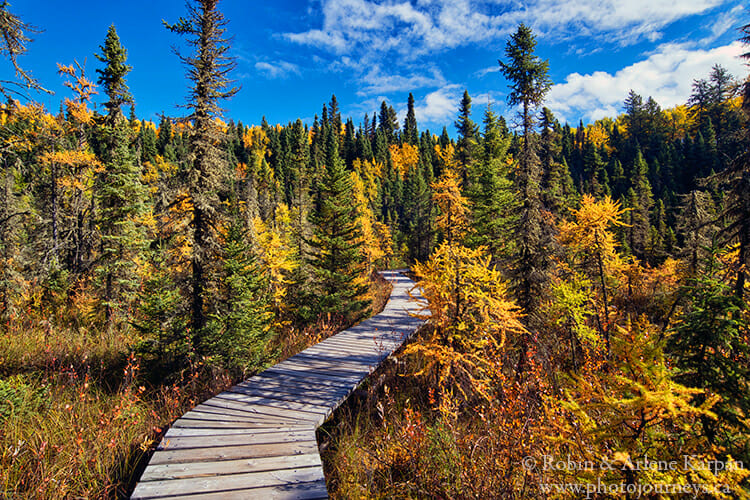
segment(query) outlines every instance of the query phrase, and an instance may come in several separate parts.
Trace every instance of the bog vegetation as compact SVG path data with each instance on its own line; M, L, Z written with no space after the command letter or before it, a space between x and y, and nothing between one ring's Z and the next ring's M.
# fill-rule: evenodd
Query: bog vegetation
M170 421L207 396L377 309L374 270L410 265L421 284L431 321L372 385L367 398L354 402L326 430L331 439L325 455L330 494L340 497L541 498L581 496L555 485L600 485L625 488L699 485L709 497L732 498L748 496L750 382L747 277L750 254L750 87L718 66L698 81L686 105L664 110L651 98L629 93L620 116L574 127L560 123L543 103L549 86L548 63L535 56L535 35L523 24L509 39L500 66L510 85L508 103L520 110L517 131L487 105L480 126L473 120L471 95L465 91L455 124L457 139L418 128L411 94L403 127L389 103L359 122L342 117L335 95L311 124L247 125L220 117L220 102L234 94L226 23L214 0L195 0L184 17L166 28L186 38L190 53L183 54L190 90L185 118L163 117L156 123L138 119L127 83L127 53L112 25L98 50L96 75L89 75L73 60L58 65L70 93L56 115L36 103L15 101L17 85L45 90L15 63L27 47L32 29L2 6L3 51L17 70L18 84L3 82L0 117L0 496L18 498L125 497L146 455ZM92 95L106 95L104 113L92 111ZM651 459L678 467L646 467Z

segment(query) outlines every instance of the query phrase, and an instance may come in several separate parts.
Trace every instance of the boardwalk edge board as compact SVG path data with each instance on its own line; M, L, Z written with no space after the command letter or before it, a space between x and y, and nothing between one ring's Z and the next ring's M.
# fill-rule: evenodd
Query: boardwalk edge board
M175 421L152 456L131 497L138 500L153 499L310 499L327 498L327 489L314 431L425 321L412 316L422 308L411 296L420 297L412 281L403 274L403 270L380 272L393 286L392 294L382 312L295 355L200 404Z

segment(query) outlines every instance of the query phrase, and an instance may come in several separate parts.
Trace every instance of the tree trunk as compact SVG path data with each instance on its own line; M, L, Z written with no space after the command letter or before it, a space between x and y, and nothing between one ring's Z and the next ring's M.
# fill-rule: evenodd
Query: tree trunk
M192 265L192 324L194 343L199 345L200 333L205 324L205 317L203 311L204 268L203 270L204 239L205 233L203 211L199 208L194 206L193 213L193 221L194 229Z

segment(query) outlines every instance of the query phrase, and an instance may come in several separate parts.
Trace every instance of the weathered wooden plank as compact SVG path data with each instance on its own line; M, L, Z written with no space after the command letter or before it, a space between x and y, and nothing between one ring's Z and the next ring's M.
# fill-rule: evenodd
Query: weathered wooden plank
M149 463L157 465L162 464L187 463L239 459L296 455L314 453L319 450L314 435L309 440L303 441L277 442L250 444L234 446L220 446L209 448L184 449L172 450L168 447L154 453Z
M355 369L361 366L372 366L373 363L377 363L377 357L373 355L368 356L358 353L348 353L348 356L342 356L338 353L329 352L323 347L316 345L295 356L287 359L315 363L339 363L345 368Z
M342 386L347 386L352 383L356 383L362 379L366 374L365 373L342 376L331 375L322 372L309 369L305 370L295 370L288 368L282 368L277 366L267 369L265 373L274 374L281 374L289 377L309 379L311 378L331 381L334 384Z
M318 344L317 347L321 349L333 349L344 350L353 355L357 356L379 354L383 352L383 340L381 339L377 342L370 340L356 340L344 338L339 339L329 339Z
M184 417L175 421L172 425L173 427L184 428L222 429L257 429L278 427L280 425L294 425L294 423L283 423L281 424L277 421L237 422L215 421L199 419L193 419Z
M337 401L339 397L349 393L349 389L341 386L320 386L313 384L301 383L297 386L288 383L282 384L278 383L270 384L266 387L252 386L244 388L239 388L230 392L226 397L256 396L260 393L261 396L269 397L275 397L275 393L282 395L305 397L309 397L311 402L319 400L328 405L332 401Z
M372 355L377 354L389 354L386 342L377 343L368 341L360 341L356 342L345 339L337 339L337 340L320 345L321 348L332 349L337 349L344 352L355 353L358 355L363 353Z
M200 477L266 471L301 468L315 466L322 466L321 460L318 453L305 454L276 457L266 457L208 462L197 462L182 464L155 465L148 467L141 478L141 481L169 480L194 477Z
M336 369L331 364L315 365L298 361L287 361L282 364L276 365L272 370L288 370L298 372L311 373L324 375L331 378L347 380L352 378L365 376L368 372L366 368L361 367L355 370Z
M263 397L247 397L243 400L232 399L223 397L215 397L199 406L219 408L239 409L251 405L266 407L281 408L290 411L302 412L304 414L313 414L318 415L325 412L327 405L316 405L309 403L298 403Z
M261 435L265 433L295 432L302 430L309 430L309 425L302 426L273 426L255 429L247 429L243 428L227 429L195 428L190 428L172 427L168 430L163 439L170 439L174 437L205 436L228 435L245 435L249 438L256 435Z
M309 390L302 390L291 388L280 387L253 387L237 388L221 394L221 397L235 399L239 401L246 397L260 397L289 402L308 403L317 406L330 406L330 402L336 394L347 394L343 390L332 393L327 397L317 391Z
M306 380L278 373L270 372L261 374L233 387L239 390L249 389L253 389L261 387L292 387L305 390L315 391L331 389L335 390L342 385L334 380L316 379L311 378Z
M320 346L320 350L328 356L333 356L337 355L343 358L350 358L357 360L372 359L374 364L377 364L389 354L389 353L378 348L367 349L359 348L355 351L350 347L331 345Z
M258 398L254 401L240 401L223 398L213 398L195 408L196 410L224 414L226 413L247 416L266 416L273 417L280 416L285 418L308 419L318 416L321 412L319 408L317 409L312 405L300 405L295 409L275 404L267 399Z
M279 417L290 419L295 419L301 416L289 410L276 408L275 411L260 411L258 410L269 409L274 410L273 408L255 407L248 406L244 409L236 408L232 408L227 405L218 406L211 400L210 400L196 407L190 412L189 416L194 417L198 416L212 418L214 414L219 417L226 417L225 419L229 421L256 421L258 418L263 419L275 419ZM309 413L303 416L310 417Z
M228 413L224 414L193 409L185 414L181 419L186 419L206 421L217 421L243 423L264 423L268 422L283 423L283 422L292 423L302 420L309 420L306 418L301 419L298 415L285 414L287 415L280 414L285 410L278 410L278 414L256 413L255 415L239 416Z
M268 383L295 384L300 383L308 385L313 384L320 387L322 389L328 387L337 387L341 386L341 381L334 378L316 377L310 377L306 380L293 373L283 373L270 367L269 369L254 377L253 376L254 382L263 380L263 383Z
M168 496L169 500L175 500L179 499L190 500L243 500L252 499L275 500L312 500L328 498L326 486L324 478L313 482L297 483L266 487L247 489L240 489L222 492L192 494L188 495ZM136 500L167 498L163 496L135 496L131 497Z
M345 345L353 347L362 347L367 348L371 346L377 348L382 341L382 338L370 338L347 336L340 337L331 337L319 343L320 346Z
M207 493L230 492L234 490L248 490L254 488L285 485L289 484L314 482L324 479L322 467L317 466L303 468L256 472L183 479L145 482L139 484L140 490L135 498L156 498L180 495L190 495L198 493Z
M283 366L296 369L312 369L317 371L321 371L325 373L332 373L345 375L364 374L369 374L376 365L376 362L352 362L348 363L342 360L338 361L328 357L317 361L311 361L307 359L290 359L284 362Z
M246 434L231 434L208 436L193 436L173 437L164 440L156 450L175 450L205 448L229 446L239 446L261 444L294 442L310 440L311 436L309 429L302 429L297 431L289 432Z
M344 366L349 366L371 370L379 365L384 357L383 355L374 353L369 355L354 355L350 352L333 350L326 348L322 348L311 353L312 354L320 356L324 362L329 362L333 360L338 356L342 364L347 364Z
M387 353L382 352L375 350L360 350L355 353L350 349L334 346L321 346L310 354L317 354L324 357L329 360L338 356L340 358L345 362L370 364L370 366L379 364L382 359L386 357Z
M347 377L355 375L359 375L367 372L368 367L362 364L356 366L351 364L347 365L332 359L328 360L323 360L311 361L306 359L294 358L290 358L274 366L286 369L307 370L311 370L342 377Z

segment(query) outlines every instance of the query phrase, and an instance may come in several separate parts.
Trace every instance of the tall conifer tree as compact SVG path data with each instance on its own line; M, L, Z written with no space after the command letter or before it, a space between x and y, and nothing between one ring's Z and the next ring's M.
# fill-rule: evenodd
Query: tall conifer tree
M506 101L512 106L521 105L522 143L518 158L519 166L515 179L521 205L516 233L517 239L512 278L518 303L527 315L527 325L532 332L539 322L536 316L549 278L554 241L552 227L542 213L543 207L540 194L541 168L537 152L537 143L534 131L534 110L541 105L551 85L548 75L548 63L534 54L536 41L531 29L521 23L506 45L505 54L509 62L499 61L501 71L510 83L510 91ZM527 335L521 335L516 373L521 374L525 369L531 338Z
M337 141L333 134L329 132L326 142L327 163L318 188L320 195L320 206L309 216L313 229L313 235L308 241L309 251L307 259L312 271L312 287L314 294L309 301L313 303L312 312L317 316L329 314L351 320L359 317L369 302L364 298L367 288L362 250L361 229L357 221L357 206L351 202L354 198L352 178L346 170L338 154Z
M136 220L144 209L145 192L141 182L140 173L130 149L131 129L121 109L124 104L134 103L125 78L132 68L126 64L128 54L121 44L113 24L109 29L98 59L105 64L104 69L98 69L98 83L104 87L108 100L105 105L108 112L99 128L102 140L101 157L104 168L97 180L96 197L99 204L98 224L101 232L101 244L100 269L104 283L104 305L108 324L114 319L114 313L128 302L137 287L135 264L136 258L143 249L144 235Z
M467 178L467 170L474 159L478 141L478 127L471 118L471 107L472 101L467 90L465 90L460 104L458 118L454 123L459 136L456 146L456 150L457 158L461 166L462 170L464 184L466 184Z
M417 145L419 140L418 129L415 111L415 102L413 94L409 93L407 104L407 112L404 123L403 132L403 141L413 145Z
M474 231L467 236L468 243L472 246L486 245L492 259L492 264L496 265L502 258L509 258L511 235L515 224L514 211L519 207L513 191L513 185L508 176L508 169L505 162L510 142L510 136L502 136L496 115L488 104L484 118L484 131L478 160L474 162L470 170L470 186L467 192L471 207L471 224Z
M529 315L533 315L542 296L542 290L548 278L548 270L551 264L551 228L547 226L543 218L540 191L541 174L534 128L534 109L542 103L551 85L548 75L548 63L534 54L536 41L531 29L521 23L506 45L505 53L508 62L499 61L501 71L510 83L510 90L507 100L511 106L521 105L522 143L518 157L519 167L515 179L522 206L519 214L518 241L514 281L519 304Z
M219 102L236 94L238 88L233 86L228 74L235 68L235 62L228 54L230 48L228 40L225 36L227 21L218 9L218 0L194 0L187 5L188 18L180 18L176 24L165 24L169 30L186 37L194 52L191 56L178 55L188 69L187 75L192 84L188 105L193 126L189 141L190 165L187 176L187 191L192 208L191 221L192 243L191 258L191 292L192 334L197 338L196 346L200 349L200 335L206 321L205 300L205 287L208 269L218 250L216 235L219 219L219 207L218 190L222 174L227 170L225 154L219 146L223 135L214 119L221 114Z

